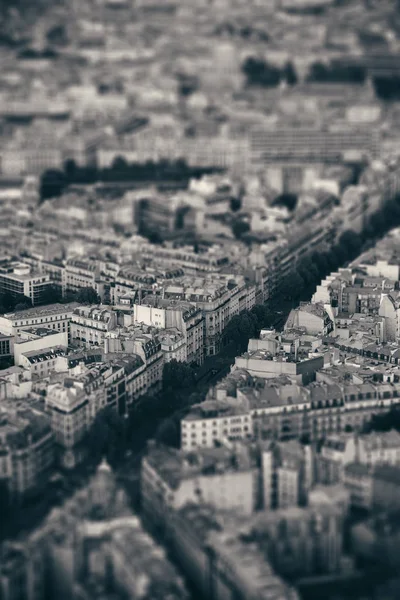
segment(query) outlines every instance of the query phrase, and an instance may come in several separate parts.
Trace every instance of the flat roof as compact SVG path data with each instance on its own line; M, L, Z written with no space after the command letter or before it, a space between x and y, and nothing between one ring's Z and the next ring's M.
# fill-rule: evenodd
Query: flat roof
M15 312L9 313L4 314L4 317L11 320L19 320L43 317L61 313L67 313L73 311L77 307L81 305L76 302L64 304L58 303L42 306L35 307Z

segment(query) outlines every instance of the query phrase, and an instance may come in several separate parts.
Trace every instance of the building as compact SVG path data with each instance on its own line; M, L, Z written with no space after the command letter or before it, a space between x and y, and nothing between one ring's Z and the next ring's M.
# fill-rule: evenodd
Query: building
M389 512L397 512L400 508L399 492L400 480L400 467L386 464L377 464L373 470L373 478L372 501L373 508L377 510Z
M247 521L240 515L230 512L216 511L214 506L202 504L188 504L176 512L172 512L167 522L167 534L174 552L186 576L205 598L220 600L228 598L271 598L283 600L299 600L299 594L279 577L266 559L264 551L246 535Z
M164 355L164 362L168 362L172 360L176 360L180 362L187 362L187 349L185 337L177 328L170 328L169 329L163 330L159 332L158 337L161 343L161 348Z
M65 501L62 506L53 510L38 529L16 542L6 544L1 547L0 588L3 597L7 599L21 597L38 600L47 596L66 600L73 598L84 600L95 597L100 600L122 600L126 598L142 598L146 600L163 600L167 597L176 600L187 600L188 596L185 585L163 551L144 530L139 519L129 507L129 501L107 463L103 462L87 485Z
M231 441L251 438L253 434L253 427L251 417L248 410L240 403L232 403L216 400L209 400L192 407L190 413L181 420L181 449L187 451L199 447L209 447L213 446L215 442L226 438Z
M307 334L312 335L318 334L326 336L334 330L334 322L332 316L327 311L322 304L300 303L299 307L291 311L285 324L285 330L296 328L304 328L304 330Z
M252 517L252 524L247 527L247 534L264 549L272 565L282 576L294 579L310 575L339 573L341 567L343 514L339 507L325 503L304 508L298 507L259 513Z
M19 398L23 399L29 397L32 390L32 376L30 371L22 367L12 366L0 371L0 399L4 399Z
M14 353L13 348L14 340L13 336L0 334L0 358L3 358L12 357Z
M44 489L51 474L55 459L54 437L47 416L41 412L31 407L24 401L9 401L2 399L0 410L0 480L5 482L12 501L18 501L28 494Z
M218 273L225 267L229 266L230 262L229 256L223 249L213 248L205 252L195 253L192 247L172 248L145 243L141 246L141 257L148 259L153 260L158 264L164 264L168 266L172 264L178 265L183 269L185 273Z
M0 265L0 293L9 294L14 297L25 296L30 299L33 305L40 304L44 295L51 285L50 277L46 275L32 273L29 266L22 263L13 263L9 263Z
M214 274L203 277L194 277L186 276L181 278L174 284L165 283L158 292L163 298L170 300L184 300L191 303L202 311L204 319L204 351L206 356L217 354L220 349L222 333L232 315L252 307L255 303L255 287L251 285L245 285L243 277L226 276Z
M38 378L45 378L47 377L56 370L59 363L58 358L66 356L66 349L63 347L50 347L46 349L33 350L21 353L19 357L19 365L30 371L32 375Z
M309 445L304 446L295 440L276 444L274 462L274 475L272 483L273 499L273 506L279 509L289 508L293 506L303 506L307 503L308 493L313 481L313 458L311 448ZM274 491L273 485L276 486Z
M315 128L298 127L288 128L276 128L269 131L258 128L250 132L250 145L253 165L264 165L273 162L287 160L294 164L315 163L328 164L343 160L346 154L353 151L373 157L378 156L379 137L377 132L372 132L368 129L360 130L352 130L348 126L341 131L331 131Z
M85 392L83 382L65 379L63 383L49 385L47 389L46 402L46 411L50 418L51 427L57 444L59 448L60 458L63 465L68 468L73 468L76 464L82 460L80 444L84 438L88 430L91 419L90 417L89 400Z
M390 407L398 405L399 392L396 383L370 383L348 384L346 380L340 384L324 379L313 382L305 386L293 382L293 378L282 376L266 379L258 374L254 375L244 368L234 370L209 393L206 401L194 407L182 421L182 447L191 448L191 444L198 445L213 445L214 441L227 436L233 439L244 439L250 435L262 440L279 440L300 439L304 437L313 441L323 440L332 435L336 437L339 444L341 435L349 431L360 431L364 425L370 421L373 415L387 411ZM339 476L339 463L331 457L319 455L319 460L321 476L328 478L326 482L336 481ZM206 422L204 435L202 431L202 421ZM318 375L325 372L319 370Z
M255 461L251 458L250 448L244 445L202 448L189 452L151 443L146 454L142 461L141 474L141 506L151 524L165 524L172 509L178 510L188 503L205 503L213 505L217 509L233 509L247 515L252 514L257 504L257 484L258 474Z
M73 310L70 327L71 333L71 342L77 342L87 347L94 346L104 347L104 343L107 333L115 329L117 325L117 314L111 310L97 306L79 306Z
M108 332L105 341L105 357L109 358L113 356L116 357L126 354L136 354L142 361L145 369L140 371L141 390L143 394L147 393L151 394L161 390L164 361L164 353L161 346L161 341L156 333L147 331L148 328L137 326L124 331Z
M134 319L135 323L142 323L164 329L175 328L183 334L186 346L186 361L200 365L203 363L204 353L204 319L201 309L188 302L182 301L164 300L157 296L148 295L144 298L140 304L135 303L133 308L134 312Z
M311 429L311 421L310 417L311 403L307 390L287 379L283 381L271 379L265 381L265 385L242 387L236 391L237 398L247 409L253 424L253 430L256 437L263 440L280 440L299 439L304 435L310 435Z
M361 435L358 439L358 449L360 462L370 467L379 464L383 464L400 465L400 434L395 430L391 430L387 432L372 432L367 435Z
M322 355L310 357L302 356L291 352L281 351L279 348L272 352L267 349L258 349L254 351L249 351L235 358L235 363L231 370L239 369L243 369L249 372L251 376L267 379L272 379L281 376L288 376L293 382L302 383L308 383L314 379L316 372L324 367L324 358Z
M89 287L97 291L97 284L100 274L98 265L93 262L83 260L76 258L67 259L62 272L62 286L63 294L69 291L72 292L77 292L82 288Z
M6 313L0 317L0 332L6 335L13 336L17 335L22 331L30 328L34 326L40 326L60 332L66 332L68 336L68 343L70 340L70 323L72 316L73 310L79 306L78 303L68 303L66 304L53 304L40 307L36 307L12 313Z
M165 235L173 232L179 228L179 215L183 207L178 199L160 193L153 189L145 190L137 193L135 199L134 218L134 222L139 231L155 231Z
M345 466L358 460L358 447L356 437L352 434L342 434L330 434L324 441L320 453L317 458L317 476L320 483L327 484L335 484L343 482Z
M14 361L17 366L22 365L26 360L21 356L32 351L37 352L43 350L48 350L61 347L66 349L68 345L68 337L66 331L61 331L43 327L30 327L20 331L14 341Z
M368 520L355 524L351 529L350 541L353 554L361 565L366 567L380 565L386 568L391 568L397 571L399 567L399 554L397 550L400 549L400 538L398 513L394 515L386 514L381 514L374 516ZM391 597L396 598L396 593Z
M354 508L363 510L370 511L372 507L373 489L373 482L371 470L366 464L355 462L347 464L344 468L344 472L343 483L349 494L350 505Z

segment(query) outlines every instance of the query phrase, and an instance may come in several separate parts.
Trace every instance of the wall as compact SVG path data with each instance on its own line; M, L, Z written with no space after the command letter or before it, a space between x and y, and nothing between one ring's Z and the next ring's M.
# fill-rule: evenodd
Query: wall
M57 346L68 347L68 332L60 332L49 335L36 338L36 339L16 341L14 345L14 357L15 365L17 366L22 364L21 354L25 352L42 350Z

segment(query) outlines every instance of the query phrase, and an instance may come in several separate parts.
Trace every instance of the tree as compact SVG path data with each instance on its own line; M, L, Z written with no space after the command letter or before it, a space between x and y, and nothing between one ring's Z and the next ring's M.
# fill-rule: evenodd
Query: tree
M93 288L89 287L83 287L85 288L80 288L80 289L77 295L77 302L81 303L82 304L99 304L100 302L100 298L96 291Z
M307 81L326 82L329 78L329 69L324 63L318 62L313 62L311 66L307 76Z
M283 193L275 198L272 204L274 206L283 206L287 208L290 212L294 211L297 205L298 199L296 194L288 193Z
M351 258L357 255L361 250L362 245L360 237L356 232L349 230L344 232L341 236L339 240L339 244L347 253L347 258Z
M74 160L73 159L69 159L65 161L64 166L64 171L66 178L67 179L69 183L73 182L77 172L77 166Z
M305 285L308 286L314 285L317 280L320 279L319 274L318 267L315 265L310 257L306 257L299 263L298 267L299 273L304 281Z
M46 33L46 36L48 43L60 46L64 46L68 44L68 37L65 25L60 24L50 28Z
M166 392L185 390L192 388L195 384L195 377L193 369L186 363L174 359L164 364L163 371L163 391Z
M15 305L15 297L11 294L9 292L5 292L0 295L0 304L5 312L9 312L13 310Z
M109 406L97 413L88 433L87 440L87 444L90 449L90 459L95 463L99 463L102 457L106 457L111 465L116 465L124 455L126 443L126 422L124 417L119 416L114 408Z
M169 418L161 422L157 429L154 438L159 442L166 445L175 447L179 448L180 444L180 430L179 426L174 418Z
M263 58L248 57L242 66L242 70L245 75L247 80L247 84L251 86L256 85L266 87L275 87L279 85L281 80L281 72L279 68L269 64Z
M54 285L50 285L45 287L41 295L40 305L41 304L45 305L57 303L62 301L62 296L61 287Z
M197 76L193 75L186 74L180 73L182 74L178 74L178 88L179 94L183 97L187 97L191 95L196 92L199 86L199 82Z
M293 86L297 84L298 80L297 74L293 64L290 60L284 65L282 73L283 77L290 86Z
M125 158L120 156L116 156L113 162L111 167L113 171L121 173L125 173L129 168L129 166Z
M232 226L232 231L236 239L241 239L242 236L250 231L250 225L246 222L240 219L235 221L234 222Z
M301 295L304 289L304 280L298 272L294 271L293 273L289 275L282 281L281 285L280 290L284 298L288 300L293 301L297 300Z
M236 212L240 210L241 206L241 202L240 198L232 197L230 200L230 208L232 212Z
M270 328L273 324L275 319L275 315L271 311L265 304L260 304L252 307L250 312L255 316L257 323L257 329Z
M314 252L311 257L312 264L317 268L320 279L324 277L329 273L330 269L330 263L328 258L325 253L318 253Z
M14 296L13 301L13 305L12 309L15 311L19 311L29 309L27 308L32 308L32 302L30 298L22 294L18 294Z
M225 344L234 343L238 352L243 353L247 348L249 339L254 338L258 332L258 321L256 315L249 311L245 311L232 317L223 331L223 339Z
M47 199L55 197L60 196L64 189L66 185L66 180L65 175L62 171L58 170L47 170L42 174L40 182L40 198L42 202Z
M32 308L32 303L20 302L16 304L14 308L15 312L23 311L27 309Z

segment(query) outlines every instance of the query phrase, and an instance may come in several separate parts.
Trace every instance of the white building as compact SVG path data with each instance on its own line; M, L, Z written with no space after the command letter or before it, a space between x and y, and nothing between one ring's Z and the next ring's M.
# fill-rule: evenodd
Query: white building
M67 348L68 344L68 335L66 331L63 332L41 327L33 328L22 330L15 339L14 344L14 361L17 366L26 363L26 357L22 355L32 352L37 352L43 350L50 350L53 348Z

